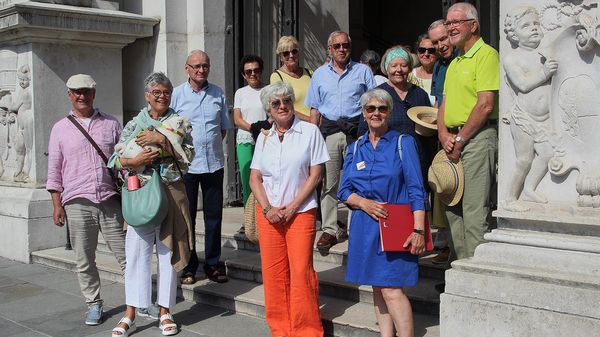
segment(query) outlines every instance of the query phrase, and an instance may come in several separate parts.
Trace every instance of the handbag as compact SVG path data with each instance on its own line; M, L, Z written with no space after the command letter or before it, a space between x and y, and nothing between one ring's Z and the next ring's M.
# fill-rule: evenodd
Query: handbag
M145 185L138 189L133 191L129 191L126 184L123 184L122 191L122 211L124 219L131 227L138 227L153 226L158 227L166 217L168 212L168 202L164 184L157 170L153 169L152 175Z
M256 199L253 193L250 193L244 210L244 228L246 237L254 244L258 244L259 242L257 225L256 220Z

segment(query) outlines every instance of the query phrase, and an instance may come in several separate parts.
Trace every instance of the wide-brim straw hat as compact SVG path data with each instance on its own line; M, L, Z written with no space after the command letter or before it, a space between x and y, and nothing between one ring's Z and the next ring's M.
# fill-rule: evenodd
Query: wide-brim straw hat
M453 163L447 156L444 150L440 150L434 158L428 172L428 182L432 190L436 192L444 205L453 206L459 203L463 195L464 189L464 170L461 162Z
M428 137L437 134L437 115L438 109L433 107L425 106L416 106L411 108L407 112L407 114L410 119L415 122L415 132L420 135Z

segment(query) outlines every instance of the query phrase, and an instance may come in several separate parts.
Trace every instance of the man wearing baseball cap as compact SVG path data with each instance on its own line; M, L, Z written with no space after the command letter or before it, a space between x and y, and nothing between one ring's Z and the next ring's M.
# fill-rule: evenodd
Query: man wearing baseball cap
M115 185L103 158L84 134L76 125L80 125L106 156L111 156L121 133L121 126L115 118L93 107L96 90L96 83L90 75L78 74L70 77L66 83L68 97L72 105L68 116L58 121L52 128L48 149L48 164L47 189L51 194L53 205L53 223L60 227L68 223L71 241L75 255L78 280L88 308L85 317L86 325L97 325L102 322L103 302L100 296L100 279L95 260L95 253L98 241L98 232L102 231L104 239L115 256L123 271L125 267L125 239L120 201Z

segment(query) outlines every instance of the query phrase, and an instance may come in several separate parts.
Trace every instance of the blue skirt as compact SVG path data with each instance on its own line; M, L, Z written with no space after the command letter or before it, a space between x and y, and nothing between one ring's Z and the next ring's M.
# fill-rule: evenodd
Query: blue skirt
M378 222L371 218L368 214L361 210L355 210L352 214L349 236L347 269L345 280L349 282L367 285L386 287L390 287L413 286L417 284L419 271L418 264L418 255L414 255L407 252L382 252L380 242Z

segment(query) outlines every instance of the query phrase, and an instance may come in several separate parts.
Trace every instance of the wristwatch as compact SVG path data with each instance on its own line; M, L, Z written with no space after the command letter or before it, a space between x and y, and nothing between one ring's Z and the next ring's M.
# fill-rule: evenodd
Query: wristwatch
M424 236L425 234L425 230L417 229L413 229L413 233L414 233Z
M270 205L269 205L264 208L262 210L263 215L266 216L269 210L271 210L272 206Z
M460 144L464 146L466 144L466 140L464 140L461 136L457 135L455 137L455 141Z

